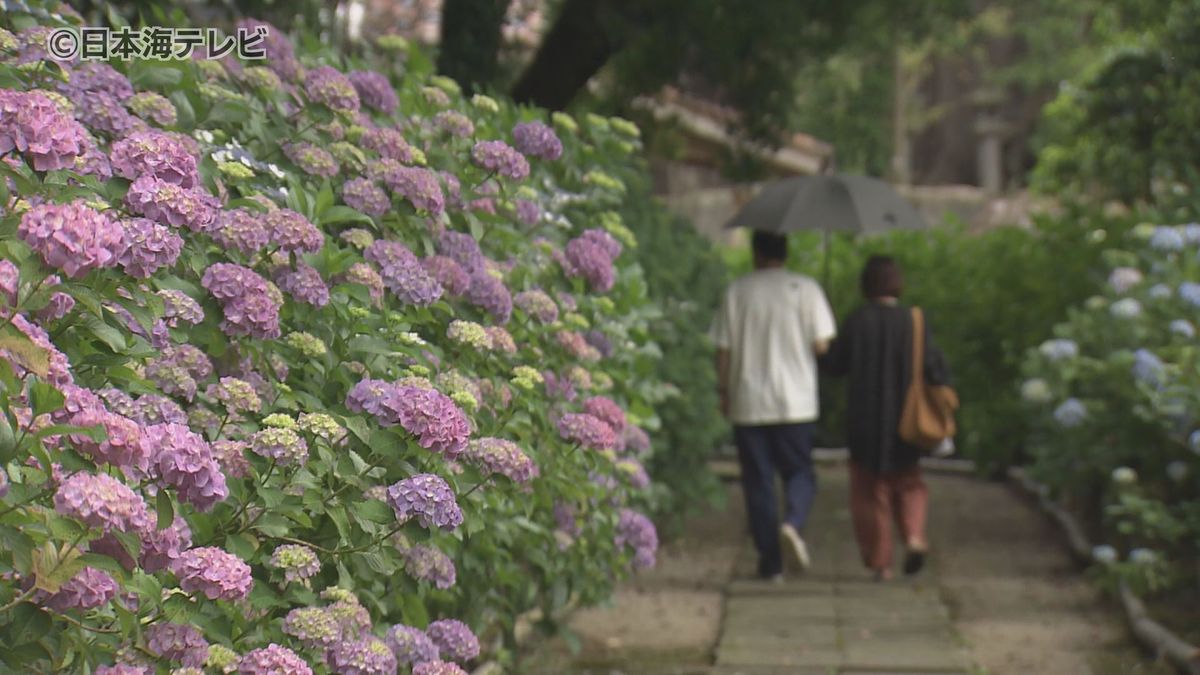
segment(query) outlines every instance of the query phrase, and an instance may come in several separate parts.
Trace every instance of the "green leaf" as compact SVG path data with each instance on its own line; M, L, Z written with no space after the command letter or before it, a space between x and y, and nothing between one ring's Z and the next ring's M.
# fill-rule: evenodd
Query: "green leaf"
M35 344L32 340L10 323L0 328L0 349L7 351L11 360L20 366L42 378L48 377L49 371L49 351Z
M40 415L58 410L64 405L65 397L59 390L50 385L43 382L35 382L29 387L31 404L35 417Z
M44 610L30 603L21 603L12 610L12 620L7 631L6 640L10 645L21 645L38 640L51 630L52 622L50 615Z
M355 503L352 508L356 516L363 520L383 524L387 524L394 523L396 519L394 511L386 503L374 499L370 499Z
M403 610L404 623L416 627L424 627L428 625L429 621L429 615L420 597L415 594L405 594L402 598L401 602Z
M166 529L172 525L174 521L174 510L173 503L168 493L164 490L160 490L156 498L157 530L162 530Z
M354 223L361 223L370 226L375 225L370 217L357 210L347 206L341 205L334 205L328 207L319 214L317 225L322 226L351 222Z

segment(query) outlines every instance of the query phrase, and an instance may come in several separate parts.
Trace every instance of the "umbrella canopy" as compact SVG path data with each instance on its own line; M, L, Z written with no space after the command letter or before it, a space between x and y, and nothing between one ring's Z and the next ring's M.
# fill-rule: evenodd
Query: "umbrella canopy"
M895 229L922 229L928 226L914 207L904 199L885 181L865 176L836 174L794 177L771 182L727 224L727 228L745 227L758 230L780 233L803 229L865 233L885 232Z

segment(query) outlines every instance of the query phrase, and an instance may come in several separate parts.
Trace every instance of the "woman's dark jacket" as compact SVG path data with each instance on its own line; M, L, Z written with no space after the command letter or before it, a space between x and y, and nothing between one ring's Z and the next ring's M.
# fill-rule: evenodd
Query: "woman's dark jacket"
M822 371L835 376L848 376L847 443L853 461L875 474L885 474L906 470L918 462L922 451L901 441L897 430L912 372L912 328L911 307L868 302L846 317L829 351L821 360ZM929 384L949 384L950 374L944 357L931 338L927 316L925 322L925 378Z

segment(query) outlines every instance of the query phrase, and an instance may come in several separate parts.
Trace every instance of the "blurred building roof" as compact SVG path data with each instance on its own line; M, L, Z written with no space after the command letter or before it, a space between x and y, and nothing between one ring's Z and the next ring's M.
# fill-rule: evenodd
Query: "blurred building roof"
M747 153L765 163L772 173L783 175L812 174L821 172L833 156L834 149L832 145L807 134L795 133L780 146L774 148L752 143L731 131L739 115L731 108L684 93L672 87L668 87L654 97L643 96L635 99L634 105L651 113L657 120L674 122L680 130L696 143L685 149L684 161L707 163L718 160L713 151L735 151Z

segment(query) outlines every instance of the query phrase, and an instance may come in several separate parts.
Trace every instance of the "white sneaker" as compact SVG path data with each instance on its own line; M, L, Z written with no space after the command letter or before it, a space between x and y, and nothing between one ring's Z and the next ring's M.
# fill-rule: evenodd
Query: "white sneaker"
M793 562L802 570L808 569L811 565L811 561L807 546L794 527L789 523L784 523L780 528L781 539L785 542L784 548L789 552Z

